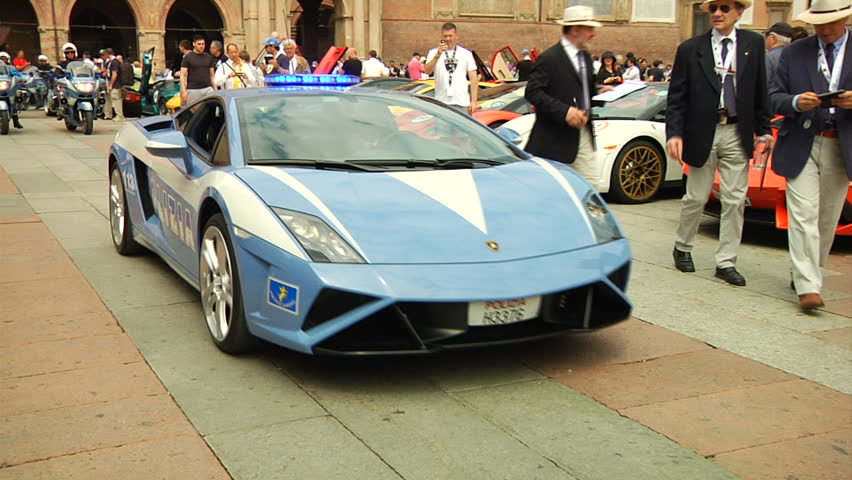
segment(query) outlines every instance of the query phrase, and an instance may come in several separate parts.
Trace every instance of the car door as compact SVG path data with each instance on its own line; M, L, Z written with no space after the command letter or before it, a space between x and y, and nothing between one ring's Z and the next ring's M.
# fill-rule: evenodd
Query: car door
M183 132L190 150L191 158L189 168L185 173L171 162L158 162L154 167L153 183L157 212L170 253L178 265L193 279L197 279L198 271L197 234L199 227L196 222L204 188L200 182L201 178L217 168L229 166L224 103L218 98L211 98L193 106L176 117L177 128Z

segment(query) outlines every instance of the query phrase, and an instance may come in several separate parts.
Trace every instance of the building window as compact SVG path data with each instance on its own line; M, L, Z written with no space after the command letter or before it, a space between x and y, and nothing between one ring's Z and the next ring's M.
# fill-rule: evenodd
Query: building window
M458 4L458 14L461 16L500 17L514 18L515 14L516 1L502 0L457 0Z
M647 22L670 23L674 23L676 19L676 11L677 3L670 0L633 0L633 10L631 18L631 22Z
M570 6L579 5L592 7L596 18L604 18L613 17L613 0L570 0Z

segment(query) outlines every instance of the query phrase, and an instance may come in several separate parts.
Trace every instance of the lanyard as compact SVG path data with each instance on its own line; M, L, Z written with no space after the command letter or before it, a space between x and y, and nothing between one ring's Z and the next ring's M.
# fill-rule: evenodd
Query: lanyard
M723 63L721 59L721 53L723 39L720 41L718 46L714 46L714 60L716 65L715 68L717 74L721 79L721 92L719 100L720 109L724 107L724 92L725 82L727 75L731 74L731 67L736 53L735 42L732 41L726 58Z

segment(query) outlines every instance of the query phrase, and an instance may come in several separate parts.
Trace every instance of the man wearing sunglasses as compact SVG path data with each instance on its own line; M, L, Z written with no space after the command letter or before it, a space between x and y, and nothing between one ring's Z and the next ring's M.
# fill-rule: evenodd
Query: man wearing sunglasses
M748 186L749 159L758 143L764 143L767 153L772 147L765 63L765 44L761 34L734 28L745 10L751 6L752 0L706 0L700 7L710 13L712 30L682 43L677 50L667 102L666 130L668 154L689 168L673 253L675 267L682 272L695 272L691 254L695 236L718 169L721 179L721 216L718 248L715 255L715 276L732 285L745 286L746 280L735 268L742 232L744 208Z
M852 177L852 36L846 24L852 13L852 0L813 0L808 10L799 15L798 20L813 25L816 35L797 41L782 51L771 89L772 109L785 115L772 168L778 174L786 178L786 205L789 217L788 242L792 263L792 282L802 310L809 311L824 305L820 295L823 279L821 267L825 266Z

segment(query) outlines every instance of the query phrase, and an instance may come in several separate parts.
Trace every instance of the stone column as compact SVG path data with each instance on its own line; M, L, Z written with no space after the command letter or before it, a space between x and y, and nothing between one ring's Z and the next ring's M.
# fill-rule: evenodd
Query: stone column
M141 60L142 53L152 48L155 48L153 60L153 71L156 75L167 68L165 46L164 40L165 34L165 30L150 29L146 30L138 29L139 56Z
M48 55L51 64L55 64L64 59L60 50L62 45L68 41L69 37L69 31L68 27L54 26L50 25L48 26L39 26L38 29L42 53Z
M368 6L369 10L368 15L368 21L367 25L368 35L367 50L371 50L374 49L378 51L380 57L384 57L386 55L381 51L382 47L382 5L381 0L369 0Z
M354 46L353 41L354 34L353 33L353 14L352 10L353 6L350 2L345 4L343 0L337 0L341 3L336 7L335 22L335 35L334 44L337 46Z
M267 38L273 30L270 13L270 4L269 0L254 0L250 3L257 3L258 23L258 33L259 39L258 44ZM279 34L284 33L279 31Z
M242 3L245 9L244 14L244 21L246 32L245 42L247 43L246 47L251 55L254 56L259 48L259 46L266 37L261 38L259 30L258 7L257 2L250 0Z
M353 2L353 10L352 23L353 27L352 32L352 39L349 45L357 49L360 57L366 59L368 50L367 46L366 23L367 19L365 10L367 2L363 0L357 0Z

